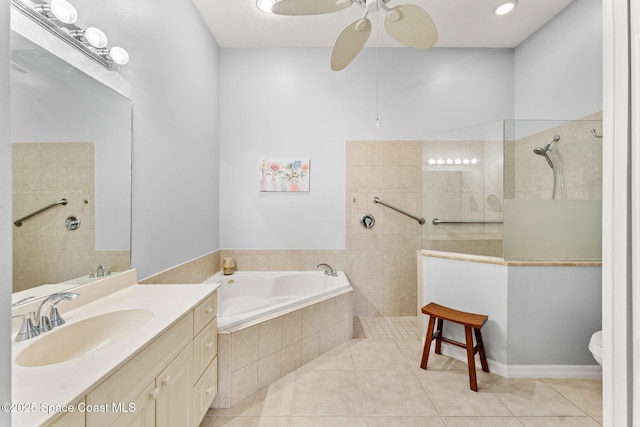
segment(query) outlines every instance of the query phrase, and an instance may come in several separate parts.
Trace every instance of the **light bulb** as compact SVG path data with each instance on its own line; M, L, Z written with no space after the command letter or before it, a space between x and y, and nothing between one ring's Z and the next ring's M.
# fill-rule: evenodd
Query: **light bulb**
M429 159L428 162L429 165L435 165L436 163L437 162L433 159Z
M106 47L108 42L107 37L104 32L99 29L95 27L88 27L84 32L83 36L86 41L92 46L96 48L102 48Z
M443 159L438 159L437 162L438 165L441 165L445 163Z
M272 12L272 7L275 2L274 0L257 0L257 4L256 2L257 7L261 12L271 14Z
M460 165L462 163L461 159L455 159L455 161L454 161L456 165Z
M504 2L499 5L495 8L493 13L498 16L500 16L505 15L509 13L518 5L518 1L516 0L511 0Z
M67 24L71 24L77 22L78 15L76 10L70 3L65 0L51 0L49 6L51 15L61 22Z
M121 65L127 64L129 60L129 55L127 51L123 48L118 46L113 46L109 51L108 56L112 59L114 63Z

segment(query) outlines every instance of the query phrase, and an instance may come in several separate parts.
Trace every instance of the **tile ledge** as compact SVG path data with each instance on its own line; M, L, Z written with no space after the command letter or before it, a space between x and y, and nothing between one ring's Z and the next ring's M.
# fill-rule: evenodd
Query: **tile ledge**
M427 250L420 250L421 256L474 262L510 266L570 266L593 267L598 267L602 266L602 260L505 260L505 258L477 255Z

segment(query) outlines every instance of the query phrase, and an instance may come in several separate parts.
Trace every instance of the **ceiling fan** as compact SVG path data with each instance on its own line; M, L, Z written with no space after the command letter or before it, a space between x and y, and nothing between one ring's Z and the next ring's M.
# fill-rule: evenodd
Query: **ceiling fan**
M312 15L336 12L355 4L365 9L364 16L347 26L338 37L333 48L331 58L331 70L338 71L344 69L358 54L370 36L372 26L371 21L367 18L368 14L377 12L381 9L386 11L384 23L387 33L397 41L404 45L411 47L425 49L432 47L437 42L438 36L436 27L432 19L426 11L416 5L408 4L400 5L390 8L387 4L391 0L279 0L274 3L271 10L274 14L283 15Z

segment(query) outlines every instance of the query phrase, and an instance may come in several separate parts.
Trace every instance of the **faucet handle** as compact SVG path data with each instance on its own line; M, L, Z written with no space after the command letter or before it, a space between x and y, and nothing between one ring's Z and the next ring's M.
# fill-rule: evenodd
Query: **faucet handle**
M36 313L32 311L27 314L21 314L12 316L12 318L21 317L23 318L23 322L21 327L15 338L15 341L22 341L38 336L40 333L40 329L33 325L33 319Z

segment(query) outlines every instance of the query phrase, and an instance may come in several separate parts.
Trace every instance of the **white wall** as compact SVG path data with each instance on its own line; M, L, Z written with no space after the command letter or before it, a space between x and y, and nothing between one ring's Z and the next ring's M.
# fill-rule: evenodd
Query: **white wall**
M0 342L4 343L0 348L0 402L11 402L11 347L5 343L10 342L10 307L12 275L12 219L11 164L10 124L9 55L9 36L10 32L9 19L9 1L0 1L0 35L0 63L4 64L0 69L0 284L0 314ZM10 425L10 413L0 411L0 425Z
M223 49L221 53L221 188L220 192L221 214L220 247L232 249L339 249L345 247L345 141L362 139L393 140L419 140L428 134L455 128L510 118L513 111L513 50L509 49L378 49L379 76L377 80L375 49L365 49L343 72L332 72L329 67L330 49ZM264 157L311 157L311 192L303 194L260 193L258 185L259 158Z
M602 110L602 9L601 0L575 0L557 16L518 46L515 50L515 119L577 119Z

